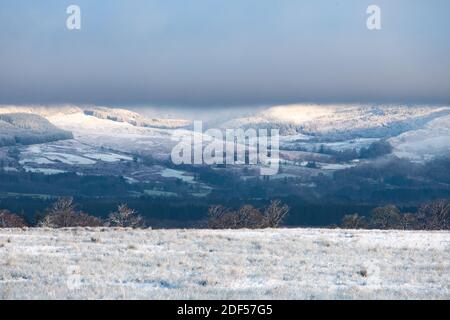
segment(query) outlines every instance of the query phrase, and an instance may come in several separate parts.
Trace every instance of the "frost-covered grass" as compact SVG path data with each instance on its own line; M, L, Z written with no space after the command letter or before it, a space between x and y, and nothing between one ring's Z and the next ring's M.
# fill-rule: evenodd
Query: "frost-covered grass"
M140 230L118 229L67 229L63 230L41 229L11 230L0 230L0 298L6 299L23 298L139 298L160 299L175 298L179 299L212 298L267 298L271 299L296 298L316 299L387 298L413 299L431 298L450 299L450 232L358 231L315 229L239 230Z

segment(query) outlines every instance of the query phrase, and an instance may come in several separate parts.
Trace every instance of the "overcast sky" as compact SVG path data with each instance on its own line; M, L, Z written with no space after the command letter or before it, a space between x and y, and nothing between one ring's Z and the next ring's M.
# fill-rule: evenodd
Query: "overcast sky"
M146 105L211 106L273 104L299 102L411 102L450 103L450 0L216 0L73 0L69 1L39 0L1 0L0 15L0 103L24 104L29 103L88 103L108 105ZM371 3L381 6L382 31L369 31L366 27L366 9ZM80 5L82 14L81 31L66 30L66 7L71 4Z

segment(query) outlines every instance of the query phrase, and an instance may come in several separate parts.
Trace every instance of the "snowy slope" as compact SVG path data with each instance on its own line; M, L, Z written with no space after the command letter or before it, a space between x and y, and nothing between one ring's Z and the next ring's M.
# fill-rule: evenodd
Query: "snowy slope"
M92 146L109 148L128 153L143 154L150 154L156 158L166 158L170 155L170 151L177 141L171 141L172 130L168 129L143 127L136 126L127 122L122 122L103 119L85 114L84 111L67 115L59 115L48 117L50 122L59 127L72 132L76 140L88 144Z
M279 128L282 134L289 135L298 133L316 136L323 136L330 139L344 139L362 137L368 138L377 137L395 136L409 130L418 129L433 119L450 114L450 107L422 106L361 105L289 105L285 106L275 106L249 117L236 119L226 122L222 127L246 127Z
M0 106L0 116L15 112L19 112L25 116L36 119L42 119L54 128L59 128L71 132L77 141L97 147L104 147L137 154L150 154L156 158L167 159L173 146L177 143L171 140L173 130L189 125L191 121L179 119L154 119L142 116L134 112L122 109L98 107L79 107L70 105L53 107L35 106ZM0 143L5 140L4 145L10 145L14 139L10 137L14 129L3 122L4 131L0 124ZM40 140L36 143L46 142L46 140ZM43 126L41 121L39 125Z
M160 299L300 299L350 299L354 298L365 299L450 299L450 232L392 231L360 231L313 229L224 230L147 230L109 229L72 229L62 230L40 229L11 230L3 229L0 233L0 299L22 299L101 298L112 299L137 298Z
M193 134L192 130L178 128L179 122L172 123L168 122L173 128L144 126L137 126L126 121L117 121L89 115L84 112L79 112L67 115L59 115L48 117L49 121L55 125L66 130L70 130L78 141L94 146L111 148L119 151L136 154L148 155L161 160L167 160L170 156L171 151L174 146L179 143L183 136ZM205 143L210 143L212 138L210 136L200 133L194 133L202 136Z
M29 113L39 115L46 118L47 117L57 115L67 115L75 113L82 112L83 109L79 107L71 105L61 105L56 108L47 106L35 105L15 106L17 105L0 105L0 114L11 113Z
M5 113L0 115L0 146L7 146L19 144L32 144L41 143L59 140L70 139L72 138L72 134L68 131L62 130L52 124L46 119L36 114L20 113Z
M176 119L168 119L148 118L138 113L129 110L123 109L115 109L103 107L93 107L89 108L84 108L84 114L96 117L100 119L105 119L118 122L123 122L131 124L135 126L142 127L165 128L171 129L184 127L189 125L192 122L188 120Z
M129 110L117 108L79 106L69 105L41 106L22 106L0 105L0 114L7 113L29 113L39 115L46 118L57 116L67 116L79 113L83 113L90 116L96 117L100 119L105 119L118 122L125 122L136 126L162 128L176 128L188 126L192 121L179 119L170 119L150 118L135 112Z
M234 128L279 128L282 135L280 142L281 149L313 152L323 145L336 151L366 147L378 139L390 139L398 156L422 160L449 153L449 130L450 107L434 106L374 105L289 105L271 107L247 117L239 117L222 122L216 119L213 123L223 129ZM56 108L36 106L0 106L0 114L18 112L38 115L47 119L56 127L72 132L78 141L96 147L105 147L128 153L147 155L163 160L167 160L172 149L178 141L171 139L175 129L183 128L185 134L191 134L189 130L191 121L180 119L160 119L123 109L100 107L80 107L67 105ZM0 145L14 145L16 128L3 121L0 125ZM204 123L204 129L208 128L211 123ZM204 140L208 141L209 137L204 136Z
M400 157L409 158L415 160L427 160L436 156L437 155L450 155L450 116L447 116L433 120L425 126L422 129L406 132L396 137L390 139L389 141L394 148L394 154Z

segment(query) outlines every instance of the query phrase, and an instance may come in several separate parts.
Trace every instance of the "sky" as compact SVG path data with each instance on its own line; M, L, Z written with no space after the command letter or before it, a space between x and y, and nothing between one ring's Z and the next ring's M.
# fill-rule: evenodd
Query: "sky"
M311 102L433 103L450 104L450 1L446 0L150 0L58 0L0 0L0 104L54 104L63 103L108 105L213 107ZM66 7L76 3L81 9L81 30L67 30L66 25ZM381 8L381 30L369 31L366 26L367 8L372 3Z

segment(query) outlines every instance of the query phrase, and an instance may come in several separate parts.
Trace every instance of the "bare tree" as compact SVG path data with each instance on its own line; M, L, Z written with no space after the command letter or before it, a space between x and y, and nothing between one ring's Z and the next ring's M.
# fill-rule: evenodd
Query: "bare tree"
M255 229L260 228L277 227L289 211L289 207L285 205L281 205L280 201L272 201L270 205L265 209L264 213L251 205L242 205L236 212L219 205L210 207L208 211L208 227L215 229L233 229L244 228Z
M271 228L275 228L279 226L279 225L289 212L289 207L286 205L282 205L280 201L278 200L274 200L276 201L271 201L270 205L267 207L264 213L265 221L265 226Z
M133 209L129 208L126 204L122 204L118 206L117 211L109 214L108 219L108 225L115 227L124 227L139 228L144 226L144 222L143 218L136 213L138 212Z
M16 214L14 214L7 210L0 210L0 228L20 228L28 226L24 218Z
M104 223L101 219L83 212L78 212L74 220L74 226L85 227L99 227L104 225Z
M371 218L370 223L373 228L380 229L399 229L401 226L401 215L397 207L393 205L389 205L373 209Z
M341 226L346 229L364 229L368 227L368 223L366 218L361 216L358 215L360 214L354 213L356 214L346 215L344 216L341 223Z
M97 218L76 210L76 206L71 197L64 198L59 198L52 206L47 209L46 214L42 220L40 221L39 225L43 227L59 228L72 227L97 227L103 224L101 220Z
M401 216L401 220L400 223L403 230L415 230L420 229L419 221L417 215L412 213L406 213Z
M419 217L425 229L434 230L448 229L450 226L450 202L445 199L441 199L422 205L419 210Z
M224 226L224 222L226 215L230 215L230 211L226 208L223 206L219 205L215 205L208 208L208 228L216 229L223 228Z
M240 207L236 214L236 223L235 228L246 228L253 229L262 228L266 227L266 221L264 216L259 210L254 207L250 205L245 205Z
M215 229L227 229L250 228L258 228L263 227L264 223L264 216L257 209L250 205L245 205L241 207L236 211L233 211L220 205L216 205L209 208L208 213L208 227Z

